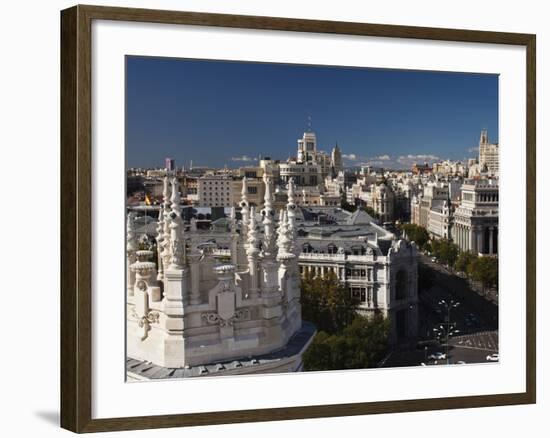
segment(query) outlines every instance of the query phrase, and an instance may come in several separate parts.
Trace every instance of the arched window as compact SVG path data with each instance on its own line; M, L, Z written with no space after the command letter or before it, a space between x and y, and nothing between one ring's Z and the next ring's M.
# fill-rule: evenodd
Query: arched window
M330 254L336 254L338 250L337 246L331 243L331 244L328 245L327 249L327 253Z
M401 300L406 298L408 294L407 295L408 285L408 273L404 270L399 270L396 276L395 289L395 300Z

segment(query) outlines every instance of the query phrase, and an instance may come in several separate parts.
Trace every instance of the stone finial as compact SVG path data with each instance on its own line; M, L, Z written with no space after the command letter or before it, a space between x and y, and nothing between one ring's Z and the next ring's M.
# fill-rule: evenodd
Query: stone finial
M255 207L250 207L250 215L248 227L247 242L247 248L246 252L249 257L254 257L259 254L258 243L259 245L259 240L258 236L255 210Z
M165 176L163 179L163 203L165 204L169 202L170 193L169 190L169 182L168 177Z
M261 212L263 219L264 231L263 254L265 258L271 258L275 251L275 244L274 221L275 211L273 207L273 197L271 189L271 178L264 176L265 191L264 202L264 207Z
M240 203L242 218L242 224L243 234L247 231L249 224L249 205L247 196L248 194L248 186L246 176L243 179L242 184L241 199Z
M135 257L135 251L139 250L135 229L135 220L136 216L135 212L129 212L127 216L127 231L126 242L127 240L126 249L128 257Z
M164 235L164 216L163 207L161 206L159 210L159 216L158 216L156 232L157 232L156 238L157 248L157 262L158 266L157 279L159 281L163 280L163 265L162 254Z
M277 259L279 260L283 255L291 253L291 246L292 240L291 231L289 227L288 214L285 210L281 210L282 218L278 230L278 239L277 237L278 254Z
M170 262L170 249L171 245L170 240L170 203L171 205L170 196L170 186L168 177L164 177L163 184L163 202L159 216L162 215L163 227L163 233L161 257L163 262L164 268L168 266Z
M183 222L181 218L180 195L177 185L178 183L175 177L171 181L172 190L171 199L170 226L169 224L170 232L170 247L171 259L169 269L182 269L185 262L185 248Z
M291 237L290 252L294 253L297 257L299 254L299 249L295 242L296 238L296 209L297 207L294 200L294 182L291 177L288 184L288 197L286 209L287 213L288 223L289 236Z

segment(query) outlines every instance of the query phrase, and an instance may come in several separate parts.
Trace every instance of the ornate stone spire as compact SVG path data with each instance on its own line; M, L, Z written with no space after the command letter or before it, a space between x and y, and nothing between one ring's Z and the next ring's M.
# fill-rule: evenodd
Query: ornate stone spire
M259 241L258 234L256 229L257 225L256 220L255 207L250 207L250 216L248 228L247 243L246 252L249 266L250 282L249 298L254 298L258 297L258 268L257 259L260 252L258 248Z
M280 259L280 256L291 253L291 248L292 240L291 231L289 225L288 217L288 213L282 209L281 210L282 218L279 225L278 232L277 244L278 248L278 254L277 259Z
M242 222L242 226L243 234L248 231L249 221L249 205L247 197L248 192L248 188L247 179L245 175L242 181L241 200L240 204L241 208Z
M163 278L163 265L162 256L164 233L164 216L163 207L161 206L159 210L156 232L157 263L158 267L157 274L157 280L162 282Z
M291 177L288 183L288 197L286 209L287 209L288 224L288 228L290 233L291 239L291 252L295 254L298 258L297 248L295 244L296 230L296 209L297 207L294 200L295 191L294 181Z
M264 258L272 258L275 252L275 242L274 223L275 211L273 207L273 197L271 189L271 179L268 177L264 177L265 190L264 203L264 207L261 212L263 219L264 231L263 254Z
M259 254L258 243L259 245L259 239L258 237L255 207L250 207L250 216L248 225L247 244L248 242L247 249L247 254L255 256Z
M135 271L131 270L131 265L137 261L136 252L139 248L137 239L135 231L135 212L129 212L127 216L127 229L126 244L127 266L127 290L128 296L134 296Z
M136 215L135 212L129 212L127 216L127 242L126 249L128 257L132 256L135 257L135 253L138 249L138 243L135 231L135 219Z
M183 222L181 218L180 197L177 178L173 177L171 181L171 187L172 191L170 201L171 201L170 224L169 226L170 230L170 247L171 259L169 269L182 269L185 262L185 245L183 233Z
M169 266L171 257L170 252L171 245L170 240L170 195L169 182L168 177L164 177L163 196L163 202L160 214L162 214L163 224L163 233L161 257L163 266L163 274L167 267Z
M232 263L236 266L238 265L238 261L239 235L237 232L236 209L232 205L230 212L230 243L231 241L230 249L231 259Z

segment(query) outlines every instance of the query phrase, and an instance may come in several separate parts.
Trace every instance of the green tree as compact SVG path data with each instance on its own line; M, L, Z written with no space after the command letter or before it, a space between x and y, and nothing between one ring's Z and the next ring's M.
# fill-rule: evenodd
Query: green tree
M470 271L470 265L478 258L477 255L471 252L463 252L459 254L455 263L455 270L466 273L469 277Z
M386 353L389 330L389 320L380 314L377 314L369 318L360 316L355 318L351 325L344 329L343 335L347 342L348 346L348 351L347 368L352 369L374 367L383 357Z
M352 323L345 328L341 334L330 335L322 331L317 334L303 357L305 370L309 371L318 370L329 370L356 369L373 367L386 355L389 329L389 321L381 315L375 315L371 317L356 315Z
M447 239L434 239L431 243L432 248L432 252L434 256L440 262L445 264L449 266L454 266L459 254L459 250L458 246L451 241Z
M407 237L409 241L414 241L420 249L425 250L430 240L429 235L426 229L418 225L414 224L402 224L401 229L405 232Z
M352 298L348 289L341 285L337 278L333 273L320 277L314 277L308 274L301 282L301 293L302 315L303 319L311 322L317 326L318 330L324 331L330 334L341 332L354 318L356 314L357 300Z
M498 258L486 256L484 257L479 257L470 264L469 274L473 280L481 282L483 290L484 292L486 287L498 287Z

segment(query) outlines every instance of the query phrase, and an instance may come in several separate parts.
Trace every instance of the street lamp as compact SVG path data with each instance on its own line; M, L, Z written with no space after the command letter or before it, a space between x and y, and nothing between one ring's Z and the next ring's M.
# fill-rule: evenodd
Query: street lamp
M460 331L456 327L456 323L451 321L451 310L459 306L461 302L455 301L452 299L447 300L442 299L438 303L440 306L445 308L447 312L444 324L439 324L439 328L435 328L433 329L439 342L443 339L445 339L445 343L446 363L449 364L449 357L448 353L449 347L449 337L458 334Z

